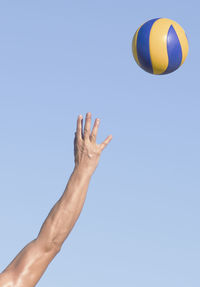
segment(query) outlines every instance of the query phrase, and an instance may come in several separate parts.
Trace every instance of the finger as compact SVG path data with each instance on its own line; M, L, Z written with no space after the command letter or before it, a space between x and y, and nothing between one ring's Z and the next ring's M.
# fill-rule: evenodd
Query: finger
M101 151L105 150L104 149L109 143L112 139L112 135L108 136L104 141L104 142L101 143L100 146Z
M83 119L82 115L79 115L77 120L77 124L76 135L78 139L82 139L82 123Z
M91 135L90 136L91 141L96 142L96 139L99 126L100 121L101 120L97 118L95 121L92 131Z
M91 113L87 113L86 116L84 130L84 139L88 139L90 135L91 123Z
M77 141L77 136L75 131L74 144L74 155L75 153Z

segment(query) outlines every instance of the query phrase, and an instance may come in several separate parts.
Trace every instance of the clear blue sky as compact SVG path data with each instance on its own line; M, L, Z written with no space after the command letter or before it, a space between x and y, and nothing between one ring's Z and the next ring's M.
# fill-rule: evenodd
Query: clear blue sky
M106 0L96 1L37 1L18 1L2 0L0 4L0 170L0 188L1 192L0 211L1 232L0 245L0 269L2 270L27 243L37 236L40 227L52 206L61 195L73 168L73 140L77 116L91 110L93 116L101 119L98 141L102 141L109 134L113 134L113 140L103 154L98 168L93 177L86 202L82 214L60 253L49 267L38 286L43 287L65 286L80 287L134 287L177 287L200 286L199 268L200 264L200 230L199 226L200 184L200 145L199 48L200 44L199 29L199 4L197 0L185 1L157 1L110 1ZM139 25L148 20L157 17L166 17L175 20L183 26L187 33L190 45L189 55L184 65L173 74L159 77L148 74L139 68L134 61L131 50L132 37Z

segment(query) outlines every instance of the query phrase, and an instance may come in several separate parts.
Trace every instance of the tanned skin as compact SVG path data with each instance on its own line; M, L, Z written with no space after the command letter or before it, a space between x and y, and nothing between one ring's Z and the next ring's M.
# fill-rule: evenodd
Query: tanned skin
M91 113L87 113L84 128L83 127L83 118L81 115L78 117L74 143L75 166L64 192L61 197L52 209L41 227L38 237L28 244L14 259L9 265L0 275L0 287L34 287L42 276L49 264L61 249L63 243L66 239L76 222L80 214L84 204L90 180L98 164L101 153L108 144L112 138L112 136L108 136L104 142L100 144L96 144L96 138L99 126L100 120L96 118L92 131L91 130Z

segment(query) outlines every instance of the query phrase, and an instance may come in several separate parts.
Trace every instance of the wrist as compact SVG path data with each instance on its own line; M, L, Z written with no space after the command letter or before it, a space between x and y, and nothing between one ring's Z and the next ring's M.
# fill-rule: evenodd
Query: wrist
M90 169L90 168L83 166L79 165L75 165L73 172L75 174L79 177L82 177L90 179L94 172L95 171Z

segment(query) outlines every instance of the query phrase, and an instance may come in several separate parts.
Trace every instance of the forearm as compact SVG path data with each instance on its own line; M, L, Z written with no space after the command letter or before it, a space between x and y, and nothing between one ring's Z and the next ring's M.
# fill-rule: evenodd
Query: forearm
M69 234L76 222L79 216L84 204L89 184L91 178L91 174L85 170L80 168L75 168L70 178L63 194L56 204L54 206L50 212L42 227L38 236L38 240L42 241L44 245L48 248L55 247L59 249L61 248L62 244Z

